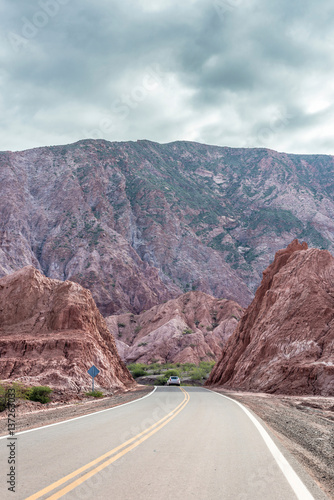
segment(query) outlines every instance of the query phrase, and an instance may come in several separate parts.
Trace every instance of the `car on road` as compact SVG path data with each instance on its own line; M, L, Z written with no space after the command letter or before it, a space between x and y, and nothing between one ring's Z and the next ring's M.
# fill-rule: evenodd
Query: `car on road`
M178 376L170 376L170 377L167 382L168 387L170 385L175 385L180 386L180 380Z

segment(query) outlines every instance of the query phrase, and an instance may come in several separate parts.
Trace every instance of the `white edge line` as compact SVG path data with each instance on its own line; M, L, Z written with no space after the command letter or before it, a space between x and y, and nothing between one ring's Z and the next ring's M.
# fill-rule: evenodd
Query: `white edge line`
M209 389L205 389L236 403L244 411L251 420L257 429L282 472L299 500L315 500L313 496L306 487L282 453L259 421L254 417L250 411L239 402L229 397L215 391Z
M15 433L14 436L7 435L0 437L0 440L5 439L13 438L19 435L51 427L70 422L87 417L88 417L118 408L140 401L152 395L156 390L158 386L154 386L154 389L148 394L142 397L129 402L114 406L114 407L101 410L96 412L92 412L78 417L70 418L69 419L39 427Z

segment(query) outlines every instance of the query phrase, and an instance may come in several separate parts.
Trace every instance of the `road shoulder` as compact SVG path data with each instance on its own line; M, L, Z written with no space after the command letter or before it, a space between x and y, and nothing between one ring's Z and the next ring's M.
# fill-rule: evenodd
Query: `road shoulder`
M151 386L138 386L128 391L119 393L99 399L91 398L83 400L69 400L66 404L62 403L56 403L52 405L44 405L37 403L17 401L16 420L16 433L78 417L124 404L142 398L150 393L155 389ZM0 436L4 436L8 434L7 411L0 413Z
M211 389L234 399L245 405L264 421L277 439L304 467L325 494L330 498L334 498L334 478L333 461L334 439L334 398L329 398L314 396L288 396L264 394L245 393L234 391L229 391L216 387Z

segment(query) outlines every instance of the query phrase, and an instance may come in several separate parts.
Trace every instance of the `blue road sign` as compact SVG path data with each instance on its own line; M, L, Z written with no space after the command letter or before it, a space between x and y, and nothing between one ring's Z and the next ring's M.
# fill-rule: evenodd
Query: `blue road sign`
M90 377L94 377L93 378L98 375L99 372L100 374L100 370L97 369L95 365L92 365L88 370L88 374L92 376Z
M92 365L88 370L88 374L91 375L92 379L92 390L94 393L94 377L100 373L100 372L95 365Z

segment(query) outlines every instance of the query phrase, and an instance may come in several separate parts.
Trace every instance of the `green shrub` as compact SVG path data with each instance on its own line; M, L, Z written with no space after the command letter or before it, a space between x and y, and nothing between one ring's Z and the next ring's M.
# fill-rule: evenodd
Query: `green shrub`
M202 379L205 378L204 374L202 370L198 368L195 368L191 373L190 377L192 381L197 381Z
M131 373L134 378L137 378L141 376L145 376L147 373L145 369L138 367L139 368L133 368L135 369L131 370Z
M169 369L171 370L167 370L164 374L165 377L167 377L167 379L172 376L180 376L179 371L174 369Z
M27 399L45 404L46 403L50 402L52 400L49 398L49 394L53 391L50 387L46 386L35 386L37 387L33 387L28 391L27 395Z
M19 382L13 382L7 389L10 387L10 388L15 390L15 397L17 398L24 399L28 399L28 394L30 389Z
M192 329L188 328L185 328L182 333L182 334L186 335L184 334L191 334L193 333Z
M128 370L132 371L133 370L139 368L146 370L147 370L147 365L143 363L131 363L127 365Z
M208 374L210 373L212 369L215 364L215 361L201 361L199 365L199 367L204 373Z
M155 385L165 385L169 377L167 377L164 375L161 376L156 379Z
M29 395L32 389L27 387L22 384L23 383L17 382L13 382L12 384L4 385L0 384L0 412L4 411L8 406L8 392L11 388L11 390L15 390L15 398L20 399L29 399Z
M100 398L103 397L103 393L100 391L89 391L91 392L87 392L86 391L85 396L92 396L96 398Z
M182 370L185 371L189 371L196 367L197 366L193 363L186 363L182 364Z
M0 412L4 411L7 408L8 404L8 396L7 389L6 387L1 385L0 388Z
M148 366L148 371L149 369L152 374L160 374L162 372L162 368L160 364L158 363L152 363L152 364Z

